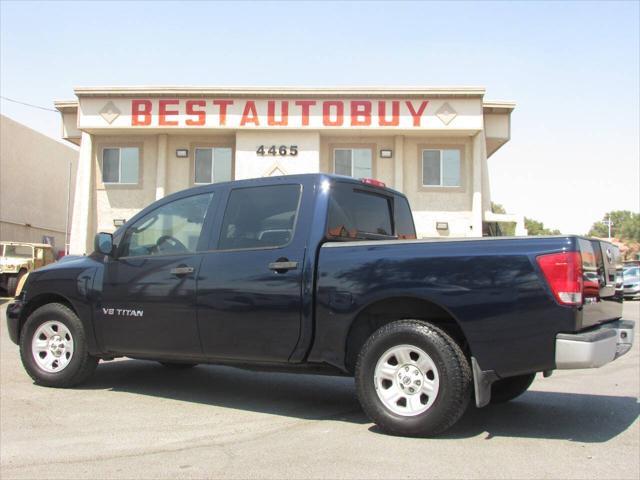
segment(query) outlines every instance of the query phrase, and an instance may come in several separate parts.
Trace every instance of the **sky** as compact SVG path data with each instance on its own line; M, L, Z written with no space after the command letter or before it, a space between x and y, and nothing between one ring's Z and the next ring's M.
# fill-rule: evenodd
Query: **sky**
M167 85L252 86L256 85L311 86L481 86L487 89L486 100L512 100L518 104L512 115L512 139L489 159L491 197L510 213L525 214L565 233L584 233L608 211L622 209L640 211L640 2L371 2L161 2L37 2L0 0L0 92L2 96L52 109L54 99L72 99L75 86L124 85ZM1 113L59 140L60 122L58 114L1 100Z

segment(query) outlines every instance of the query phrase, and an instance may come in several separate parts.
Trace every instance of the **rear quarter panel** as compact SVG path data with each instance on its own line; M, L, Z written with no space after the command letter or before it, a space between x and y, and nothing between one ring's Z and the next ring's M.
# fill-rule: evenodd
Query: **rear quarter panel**
M345 344L351 324L366 307L380 300L397 297L409 297L423 299L436 304L448 311L458 323L468 341L471 352L484 370L492 369L502 376L554 368L555 337L558 332L573 330L576 322L577 309L558 305L540 274L535 259L537 255L575 248L575 239L570 237L548 238L486 239L463 239L455 241L415 241L363 242L343 244L326 244L319 250L316 292L316 337L308 360L326 362L344 369Z

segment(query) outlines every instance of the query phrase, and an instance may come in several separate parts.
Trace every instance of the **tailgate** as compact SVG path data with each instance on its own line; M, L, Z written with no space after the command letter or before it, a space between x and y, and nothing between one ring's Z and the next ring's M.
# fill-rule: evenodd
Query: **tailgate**
M582 259L584 288L583 289L583 304L580 328L583 329L604 322L621 318L622 314L623 287L622 282L622 262L619 248L611 243L596 239L579 238L578 243Z

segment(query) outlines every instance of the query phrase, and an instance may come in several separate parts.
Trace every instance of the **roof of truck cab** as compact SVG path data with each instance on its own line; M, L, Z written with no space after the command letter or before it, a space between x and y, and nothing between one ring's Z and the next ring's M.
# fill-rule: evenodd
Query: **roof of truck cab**
M352 177L333 174L319 173L306 173L304 174L299 174L275 176L250 178L197 186L182 190L171 195L181 194L188 191L208 191L214 188L220 188L231 185L240 187L245 186L268 185L277 184L285 182L300 182L312 180L319 184L322 180L332 180L351 183L374 189L379 189L405 198L405 194L387 186L381 187L364 183L362 179L357 179Z

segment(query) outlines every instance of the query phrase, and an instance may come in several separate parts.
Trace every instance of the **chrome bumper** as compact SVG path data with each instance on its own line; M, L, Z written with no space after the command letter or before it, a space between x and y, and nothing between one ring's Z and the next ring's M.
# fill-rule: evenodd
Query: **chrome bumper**
M615 322L604 324L592 330L574 334L558 334L556 338L556 346L555 361L557 369L571 369L594 368L600 367L627 353L633 345L635 322L626 320L620 320Z

